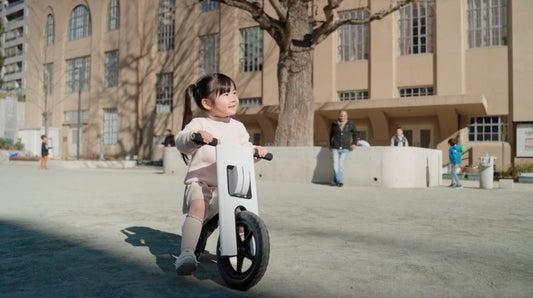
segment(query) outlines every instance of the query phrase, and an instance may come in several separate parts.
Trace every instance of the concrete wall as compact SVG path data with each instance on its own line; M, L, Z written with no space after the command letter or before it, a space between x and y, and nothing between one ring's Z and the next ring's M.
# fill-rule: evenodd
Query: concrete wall
M376 147L364 148L362 147L350 152L344 175L344 184L354 186L372 186L392 188L421 188L437 186L441 184L442 178L442 152L438 150L420 148ZM260 161L255 164L256 179L260 180L328 184L332 181L332 155L330 149L323 147L267 147L274 156L272 161ZM165 174L185 175L187 168L184 164L176 148L165 148L164 167Z

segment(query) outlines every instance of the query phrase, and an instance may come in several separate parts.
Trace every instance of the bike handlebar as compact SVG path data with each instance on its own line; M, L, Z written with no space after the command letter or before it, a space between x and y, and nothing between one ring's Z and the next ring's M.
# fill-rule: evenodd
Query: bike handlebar
M208 145L215 146L219 144L219 140L217 138L213 138L211 142L208 143L204 142L204 141L201 135L196 133L193 133L191 138L194 143L204 145ZM267 153L265 156L261 157L258 154L258 150L254 148L254 157L264 159L269 161L273 159L273 155L271 153Z

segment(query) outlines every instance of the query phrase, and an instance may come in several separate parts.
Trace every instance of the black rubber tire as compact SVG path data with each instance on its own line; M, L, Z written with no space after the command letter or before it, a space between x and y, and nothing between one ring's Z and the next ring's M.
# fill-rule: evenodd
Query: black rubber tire
M253 213L247 211L243 211L236 214L236 227L235 234L237 238L237 247L236 266L232 265L231 260L236 257L220 256L220 243L217 243L217 260L218 270L222 278L230 288L245 291L249 289L260 281L266 271L269 260L270 250L269 235L266 226L261 219ZM239 227L244 227L244 241L239 234ZM248 266L243 268L245 260Z

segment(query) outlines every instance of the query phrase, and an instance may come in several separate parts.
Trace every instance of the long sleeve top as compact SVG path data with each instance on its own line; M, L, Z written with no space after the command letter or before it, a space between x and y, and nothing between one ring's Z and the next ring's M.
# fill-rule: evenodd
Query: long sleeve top
M354 122L347 120L342 130L338 122L339 121L334 121L331 126L330 133L330 144L331 148L338 149L349 149L351 145L357 143L357 131Z
M186 154L192 154L190 164L185 179L186 184L196 181L203 182L210 186L217 186L216 167L216 154L214 146L207 145L201 146L193 142L191 139L192 134L200 130L208 131L213 137L225 142L229 142L237 144L252 146L249 140L249 135L244 125L235 119L229 118L199 117L201 118L195 118L181 131L176 135L176 146L179 151Z

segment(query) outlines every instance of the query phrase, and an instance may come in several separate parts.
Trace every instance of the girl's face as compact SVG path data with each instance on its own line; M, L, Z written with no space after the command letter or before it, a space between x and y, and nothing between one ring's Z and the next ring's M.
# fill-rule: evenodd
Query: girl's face
M205 108L209 114L214 117L224 118L235 115L237 111L239 104L239 100L234 86L233 85L228 93L222 93L217 96L214 101L206 99L202 99L202 103Z

